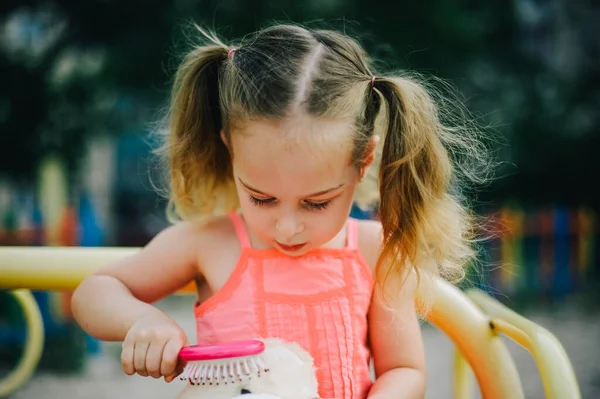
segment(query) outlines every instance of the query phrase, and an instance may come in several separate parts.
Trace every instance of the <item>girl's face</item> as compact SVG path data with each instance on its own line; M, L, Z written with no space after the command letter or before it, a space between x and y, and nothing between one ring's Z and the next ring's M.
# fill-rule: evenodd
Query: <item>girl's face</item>
M326 121L306 116L299 116L282 121L251 121L231 134L231 145L233 152L233 171L242 211L249 229L255 239L254 246L263 248L275 248L291 256L297 256L327 244L334 239L343 228L349 214L355 188L360 179L360 172L351 164L352 132L350 125L339 121Z

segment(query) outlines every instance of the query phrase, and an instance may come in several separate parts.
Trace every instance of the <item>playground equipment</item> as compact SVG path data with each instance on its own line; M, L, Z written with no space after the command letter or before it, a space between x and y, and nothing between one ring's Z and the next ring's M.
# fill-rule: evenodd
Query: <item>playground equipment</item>
M18 289L9 291L22 309L25 316L25 322L27 334L23 353L20 360L17 365L4 379L0 380L0 397L7 396L28 381L34 373L42 354L44 343L44 329L42 317L36 301L30 291L26 289Z
M474 391L468 371L472 369L483 399L522 399L524 395L520 379L513 360L500 336L502 334L518 343L531 353L538 367L546 396L550 399L580 399L581 395L571 363L561 344L549 331L519 315L479 290L468 290L464 292L441 280L436 286L435 300L428 320L451 338L456 347L453 398L469 399ZM83 278L102 265L135 252L137 248L52 247L0 247L0 288L25 296L28 290L72 291ZM36 357L43 343L43 326L30 303L23 302L30 313L28 347L16 371L0 382L0 398L17 389L32 375L36 366ZM191 283L178 293L183 294L195 292L195 288Z

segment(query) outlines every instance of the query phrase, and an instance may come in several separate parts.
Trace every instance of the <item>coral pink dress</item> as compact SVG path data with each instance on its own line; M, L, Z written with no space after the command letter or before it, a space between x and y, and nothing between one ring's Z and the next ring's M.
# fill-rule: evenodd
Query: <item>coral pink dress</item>
M357 248L358 230L357 220L350 218L347 222L347 243L345 249L320 248L298 257L290 257L274 249L258 250L251 247L249 238L240 215L233 212L230 216L241 244L241 255L230 277L221 290L204 302L195 306L198 343L211 344L243 339L275 337L300 344L314 358L319 386L319 393L322 398L349 399L365 399L372 383L369 365L371 356L368 340L367 316L373 288L373 278L370 268Z

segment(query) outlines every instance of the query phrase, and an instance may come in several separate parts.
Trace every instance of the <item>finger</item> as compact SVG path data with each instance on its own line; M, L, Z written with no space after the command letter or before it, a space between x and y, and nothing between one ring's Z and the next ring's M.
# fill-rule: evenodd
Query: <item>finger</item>
M165 377L165 381L167 382L171 382L172 381L176 378L183 373L184 370L187 363L187 362L184 361L180 359L178 359L177 364L173 373Z
M149 347L149 342L137 342L134 347L134 366L135 370L139 375L144 376L148 376L146 369L146 358Z
M179 358L179 353L183 345L183 343L178 339L172 339L167 342L164 348L162 355L162 360L160 370L161 375L169 377L173 377L167 382L169 382L182 372L184 365L180 364L182 363Z
M134 375L135 371L133 360L134 360L134 345L126 341L123 343L121 355L121 364L124 371L127 375Z
M161 368L163 353L165 342L161 341L156 341L151 343L149 347L146 355L145 364L146 371L151 377L156 378L161 378Z

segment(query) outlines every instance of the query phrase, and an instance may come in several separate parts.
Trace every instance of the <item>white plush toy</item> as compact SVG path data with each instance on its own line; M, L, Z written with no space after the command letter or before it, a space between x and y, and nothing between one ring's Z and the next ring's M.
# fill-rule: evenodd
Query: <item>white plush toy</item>
M319 397L318 388L312 357L303 349L299 345L272 338L264 339L265 350L251 359L251 366L245 363L240 365L224 362L219 366L203 364L199 369L189 364L182 376L188 383L176 399L310 399Z

